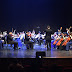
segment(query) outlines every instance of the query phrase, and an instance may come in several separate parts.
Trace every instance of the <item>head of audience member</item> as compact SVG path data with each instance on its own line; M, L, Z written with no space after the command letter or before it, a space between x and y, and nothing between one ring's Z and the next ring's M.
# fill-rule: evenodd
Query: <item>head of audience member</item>
M12 63L12 65L11 63L8 67L8 72L24 72L24 67L20 64L19 63L15 64Z

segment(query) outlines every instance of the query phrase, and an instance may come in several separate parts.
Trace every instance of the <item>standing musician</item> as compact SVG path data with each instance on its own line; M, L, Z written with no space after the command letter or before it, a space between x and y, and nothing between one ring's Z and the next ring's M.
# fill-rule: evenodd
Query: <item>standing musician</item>
M47 48L48 51L50 46L50 50L51 48L51 34L53 33L52 30L51 30L49 25L48 24L46 31L45 29L46 35L45 37ZM48 48L48 44L49 42L49 47Z

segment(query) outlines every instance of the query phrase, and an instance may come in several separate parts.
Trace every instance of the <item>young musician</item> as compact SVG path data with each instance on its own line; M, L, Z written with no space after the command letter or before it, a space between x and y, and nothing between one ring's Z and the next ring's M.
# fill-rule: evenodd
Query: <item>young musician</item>
M69 30L70 29L66 28L67 33L69 36Z
M13 37L12 32L9 32L8 36L7 37L7 43L12 44L14 44L14 49L18 48L18 42L13 41L13 39L12 35Z
M66 51L69 51L69 46L72 45L72 26L70 26L69 31L70 40L67 44L66 47Z
M25 37L25 42L27 49L31 49L29 48L33 49L33 42L31 40L31 32L26 32Z

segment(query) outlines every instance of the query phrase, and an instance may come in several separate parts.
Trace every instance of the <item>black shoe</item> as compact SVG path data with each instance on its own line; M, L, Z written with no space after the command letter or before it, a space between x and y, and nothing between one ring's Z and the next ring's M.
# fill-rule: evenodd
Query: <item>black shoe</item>
M16 50L16 48L13 49Z

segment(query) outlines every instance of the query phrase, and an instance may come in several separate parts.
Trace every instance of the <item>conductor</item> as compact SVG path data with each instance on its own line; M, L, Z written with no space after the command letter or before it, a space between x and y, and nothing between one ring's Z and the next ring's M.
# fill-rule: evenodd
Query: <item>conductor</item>
M52 30L50 29L50 26L48 24L47 29L45 31L46 32L45 40L46 40L46 46L47 46L47 50L51 49L51 34L53 33ZM49 47L48 47L48 44L49 44ZM50 47L50 48L49 47Z

